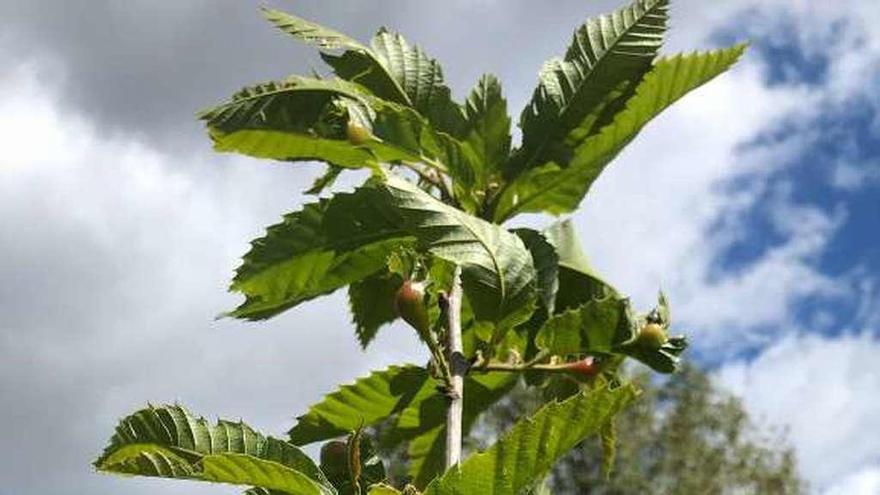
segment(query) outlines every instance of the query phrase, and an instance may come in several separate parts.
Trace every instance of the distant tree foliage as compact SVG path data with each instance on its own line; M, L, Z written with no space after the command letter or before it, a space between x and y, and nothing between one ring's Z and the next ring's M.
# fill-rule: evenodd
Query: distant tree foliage
M740 400L714 386L706 373L692 366L685 366L680 373L671 376L660 386L645 373L637 373L634 379L644 391L643 395L616 417L616 460L608 480L603 471L603 451L601 439L593 438L583 443L557 464L546 483L555 494L623 495L638 494L676 495L685 494L778 494L791 495L807 493L806 483L799 477L794 453L780 432L761 428L749 417ZM518 386L511 395L488 411L470 442L472 448L479 448L544 402L530 389Z

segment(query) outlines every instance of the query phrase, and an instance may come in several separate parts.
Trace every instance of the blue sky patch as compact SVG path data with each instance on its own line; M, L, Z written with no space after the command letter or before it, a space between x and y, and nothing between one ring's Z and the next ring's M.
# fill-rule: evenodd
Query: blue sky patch
M718 278L746 269L773 249L789 241L792 233L781 230L774 218L779 212L778 194L784 190L787 203L821 212L828 217L841 220L821 255L810 263L821 273L842 281L855 272L870 275L880 273L880 129L876 95L860 95L841 101L828 102L810 121L791 119L763 131L752 141L742 145L740 152L793 139L803 141L802 149L786 162L767 164L774 171L739 177L725 186L729 192L756 191L758 196L750 207L731 218L719 219L708 235L717 235L728 229L741 229L742 235L733 238L715 261L712 276ZM796 35L797 31L790 20L775 19L771 37L757 35L744 26L755 25L742 22L752 14L745 12L732 26L719 31L715 39L722 42L749 37L753 44L752 57L759 57L764 70L766 85L816 86L818 90L827 83L829 64L828 52L804 49ZM798 300L792 309L796 325L819 331L826 335L836 335L852 325L858 303L839 297L817 297ZM847 26L838 22L829 31L832 38Z

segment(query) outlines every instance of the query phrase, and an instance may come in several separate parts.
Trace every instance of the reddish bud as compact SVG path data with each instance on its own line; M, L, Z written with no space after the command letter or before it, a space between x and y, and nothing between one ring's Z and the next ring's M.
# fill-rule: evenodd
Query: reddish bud
M565 370L588 377L593 377L599 372L599 368L594 358L589 355L581 360L565 364Z
M427 333L430 325L427 310L424 303L424 287L422 283L405 280L395 296L395 307L397 314L414 328L421 334Z

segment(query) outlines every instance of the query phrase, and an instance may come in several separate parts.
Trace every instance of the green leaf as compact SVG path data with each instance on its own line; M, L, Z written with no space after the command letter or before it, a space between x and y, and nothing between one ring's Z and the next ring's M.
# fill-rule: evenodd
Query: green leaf
M660 373L673 373L679 364L679 356L687 347L686 337L673 337L660 347L656 348L635 341L638 334L640 321L632 311L628 300L617 296L610 296L604 299L595 299L587 301L578 308L555 315L547 321L537 334L536 342L539 347L554 355L593 354L614 354L632 356Z
M242 130L226 134L210 131L210 136L214 143L214 150L218 152L236 153L256 158L286 161L322 161L336 166L348 168L375 167L378 161L366 148L356 148L346 141L333 139L327 139L296 132L284 132L269 130Z
M356 334L361 346L365 349L374 338L381 326L392 322L397 318L394 303L397 292L403 282L399 275L386 271L375 274L351 284L348 291L350 307L356 328Z
M316 45L321 48L333 50L342 49L349 49L363 51L369 51L364 45L344 34L311 21L274 9L262 7L263 13L267 20L286 33L304 42Z
M445 460L445 439L446 431L444 426L438 426L410 440L407 450L407 456L408 464L407 473L415 487L424 487L435 477L443 472Z
M383 484L376 484L369 487L367 495L399 495L402 493L393 487Z
M571 221L567 219L553 224L544 233L547 240L555 248L558 258L558 288L555 301L555 311L560 312L576 308L588 301L595 299L602 299L619 296L616 290L595 272L582 248Z
M704 84L725 71L739 59L745 49L746 45L738 45L730 48L701 53L676 56L658 61L638 86L633 97L627 102L625 110L617 114L612 123L584 141L574 151L572 159L566 166L552 161L545 163L522 174L506 187L497 202L493 217L498 224L521 212L544 212L556 215L572 211L576 208L594 181L602 171L648 122L688 92Z
M230 288L247 296L245 302L228 314L235 317L256 320L268 318L309 299L326 294L371 275L384 268L389 250L414 241L404 231L405 226L399 213L389 207L381 191L375 187L362 187L351 193L338 193L331 198L307 205L300 211L285 215L283 222L268 228L265 236L252 242L252 248L244 257Z
M255 241L238 270L231 288L246 295L246 301L229 315L254 320L268 318L300 303L374 274L385 267L387 255L391 250L417 241L420 249L442 259L462 266L464 291L477 319L490 322L502 329L509 328L528 318L532 311L535 294L535 270L530 253L515 234L443 203L402 178L388 177L383 181L376 179L352 193L342 194L305 206L302 211L288 214L281 223L269 228L266 236Z
M310 408L307 414L299 417L297 425L289 432L291 442L300 445L338 437L358 428L374 425L396 414L395 428L381 440L384 446L391 447L410 441L411 470L416 483L423 486L442 470L445 435L446 398L436 390L439 385L423 367L407 366L390 368L373 374L341 388ZM516 383L517 375L506 373L490 373L485 375L467 376L465 382L465 399L463 407L463 429L467 433L481 413L504 396Z
M521 116L520 124L523 131L523 143L509 172L509 176L551 161L565 166L575 145L586 136L579 136L573 141L571 133L579 128L585 129L587 135L592 134L591 130L621 86L640 80L648 70L661 45L666 28L668 0L638 0L632 4L609 14L588 20L575 31L572 42L563 59L552 59L542 68L539 86Z
M555 247L544 234L531 229L521 228L512 231L520 236L532 254L534 260L538 278L539 305L528 321L518 326L516 330L523 340L521 346L514 346L523 359L529 361L535 358L540 350L535 341L538 332L555 310L556 301L559 296L560 269L564 269L559 265L560 259ZM526 372L523 377L528 385L533 386L540 384L546 379L546 374L537 372Z
M462 109L452 101L450 88L445 84L441 66L436 60L429 57L420 47L411 45L398 33L392 33L382 27L371 42L373 51L387 71L407 95L410 106L426 117L435 128L454 136L458 136L464 127L465 119Z
M346 140L344 128L348 112L372 113L367 101L368 93L361 87L343 80L329 80L292 76L280 82L269 82L242 89L227 102L199 113L198 117L205 121L217 152L235 152L254 157L290 161L320 160L340 167L355 168L373 166L377 163L376 154L367 148L354 146Z
M457 176L470 167L473 152L466 145L445 134L436 132L425 118L412 109L376 98L360 85L341 79L322 79L291 76L281 82L270 82L242 89L227 102L199 113L199 117L205 121L216 150L239 153L253 157L290 161L321 160L335 166L351 168L374 167L380 162L430 163ZM348 140L346 129L350 121L370 131L374 138L357 146Z
M631 356L647 365L657 372L669 374L675 372L678 368L680 361L679 356L688 348L688 342L685 336L678 336L674 337L670 337L667 342L658 349L640 345L637 343L625 346L619 350L624 354Z
M668 300L664 292L661 290L658 294L658 304L655 313L661 325L666 329L671 325L671 311Z
M253 487L243 492L243 495L281 495L285 492L281 492L264 488L258 487Z
M443 395L437 394L420 402L414 402L401 413L396 424L395 433L382 440L386 446L391 446L410 438L408 451L409 465L409 473L417 487L425 487L431 479L443 472L445 457L445 424L448 401ZM465 377L462 422L463 435L467 435L482 413L505 396L514 386L518 379L515 373L488 373L479 375L469 375Z
M542 233L531 229L521 228L511 230L522 239L526 247L530 252L534 261L537 277L537 284L539 299L548 314L553 314L559 283L558 275L560 258L555 248Z
M264 9L265 17L281 30L299 40L325 49L320 55L334 70L339 77L359 83L381 98L391 101L411 106L409 97L385 66L375 52L359 42L339 32L293 15L271 9ZM344 50L340 56L330 52Z
M332 167L376 167L380 163L403 163L423 171L426 166L451 175L457 195L464 198L473 180L475 168L479 160L469 144L435 130L425 118L413 109L395 104L364 94L357 94L362 88L346 81L290 78L284 83L271 83L244 90L229 103L204 111L200 116L206 120L216 150L241 153L249 156L287 161L305 161L318 160L330 163ZM370 131L371 139L356 146L347 139L346 129L350 120ZM310 190L321 189L322 180ZM473 212L476 208L472 201L469 209Z
M369 486L387 480L386 471L382 460L379 456L370 439L364 437L359 441L360 449L359 458L361 465L359 482L361 486Z
M274 495L282 493L264 488L256 487L246 490L242 495Z
M577 309L573 309L556 315L549 319L539 331L536 340L538 347L554 355L561 356L586 353L593 354L606 354L619 351L620 347L634 339L638 331L637 320L626 299L613 296L609 298L589 300Z
M472 200L481 203L487 193L493 192L500 182L501 167L508 159L511 147L510 118L507 112L507 103L502 94L501 84L494 75L484 74L468 96L464 107L467 123L466 141L474 151L478 159L474 162L479 166L474 172L474 178L471 184L466 184L471 188Z
M602 451L602 469L603 475L606 481L610 481L616 458L616 444L617 438L615 420L613 417L602 429L599 434Z
M317 178L309 189L305 191L305 194L315 195L319 195L328 187L332 186L338 177L344 169L338 166L331 165L327 168L326 172Z
M582 440L599 432L604 425L636 396L636 391L631 385L612 389L603 386L577 395L561 403L551 403L545 406L534 415L519 422L495 444L484 452L475 454L464 460L458 469L452 469L430 483L424 495L456 495L475 494L516 495L544 476L552 467L554 463Z
M408 407L411 403L421 401L435 394L435 382L424 368L411 365L405 366L394 366L382 371L375 372L349 385L343 385L336 391L328 395L320 402L312 406L306 414L297 418L298 422L289 432L290 440L293 444L300 445L333 438L346 434L361 427L371 426Z
M267 19L283 31L300 40L325 49L321 54L322 59L331 66L338 77L360 84L382 99L412 107L427 118L437 129L457 136L464 126L464 116L461 108L451 100L451 93L443 78L442 68L438 62L430 57L419 47L410 45L400 34L390 32L383 28L372 39L370 48L343 34L310 21L272 9L264 9ZM345 50L339 55L330 52Z
M546 229L544 235L550 244L552 244L557 253L559 266L585 274L593 274L590 262L580 243L571 220L566 219L561 221L556 222Z
M195 418L183 406L171 405L143 409L121 420L108 446L94 464L99 471L128 475L184 479L255 486L292 494L332 495L336 492L313 462L296 447L283 441L262 435L241 422L236 423L222 420L212 427L204 418Z
M475 212L478 203L471 192L475 179L475 172L480 167L479 158L469 143L455 138L444 132L437 131L421 114L410 108L372 98L371 102L376 114L372 124L377 141L366 144L368 148L375 153L380 161L392 163L405 163L423 171L425 166L448 175L452 179L455 198L460 205L469 212Z
M203 111L198 116L205 121L217 151L235 152L254 157L288 161L323 161L332 165L330 175L320 180L309 191L318 191L335 176L335 168L377 167L379 163L404 163L423 171L426 166L450 174L457 197L466 198L474 180L474 171L479 168L479 158L469 144L437 130L426 117L411 108L377 98L360 85L342 79L321 79L292 76L281 82L271 82L243 89L228 102ZM369 132L370 140L354 144L347 138L348 123L353 123ZM464 202L470 211L475 211L477 201Z
M396 422L396 429L393 437L383 439L383 443L387 445L395 445L403 440L409 439L445 423L448 399L440 393L436 393L421 400L411 402L400 414ZM464 386L465 390L463 410L464 424L469 419L474 420L483 411L506 394L516 381L516 375L508 373L497 373L473 374L466 375Z
M507 112L507 102L502 93L501 83L494 75L484 74L477 83L467 98L464 109L469 130L467 139L489 171L497 171L508 158L511 146L510 119Z
M201 461L203 470L201 479L212 482L242 485L255 485L293 495L320 494L334 494L337 492L329 485L322 485L308 478L301 473L280 463L260 459L252 456L240 454L220 454L204 456Z

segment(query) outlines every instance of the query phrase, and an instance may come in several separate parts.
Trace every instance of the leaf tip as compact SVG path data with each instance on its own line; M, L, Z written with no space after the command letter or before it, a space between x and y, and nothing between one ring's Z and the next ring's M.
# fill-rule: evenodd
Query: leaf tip
M258 7L258 9L265 18L271 22L275 20L281 12L268 6L266 3L261 3Z

